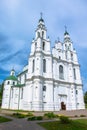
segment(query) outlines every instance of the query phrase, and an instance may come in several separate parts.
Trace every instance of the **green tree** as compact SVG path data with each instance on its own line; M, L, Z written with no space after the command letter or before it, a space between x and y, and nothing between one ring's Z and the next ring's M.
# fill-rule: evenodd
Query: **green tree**
M86 105L87 103L87 90L84 95L84 101Z
M3 90L4 84L3 82L0 86L0 107L1 105L2 100Z

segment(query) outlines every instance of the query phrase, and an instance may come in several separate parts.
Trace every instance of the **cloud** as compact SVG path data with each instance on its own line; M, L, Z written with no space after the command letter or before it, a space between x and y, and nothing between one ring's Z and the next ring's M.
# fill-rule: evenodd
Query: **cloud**
M23 67L26 63L27 64L29 52L30 52L31 41L35 34L35 32L34 32L36 28L38 23L38 19L40 18L40 12L43 12L43 16L48 31L47 33L50 37L51 42L51 46L54 46L54 41L58 38L56 37L60 37L60 40L63 41L64 27L66 25L68 29L67 29L70 34L74 47L76 48L81 66L81 72L86 82L87 76L86 77L87 66L86 54L87 50L87 28L86 30L87 24L87 1L83 0L50 0L36 0L38 1L30 0L1 0L0 3L0 67L1 65L0 71L5 74L7 75L10 70L14 65L17 71L21 71Z

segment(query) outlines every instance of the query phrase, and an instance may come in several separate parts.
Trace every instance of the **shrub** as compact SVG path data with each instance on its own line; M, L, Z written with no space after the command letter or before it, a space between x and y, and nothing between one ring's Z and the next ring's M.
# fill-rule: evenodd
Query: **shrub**
M47 112L49 113L45 113L44 116L49 118L49 119L57 117L57 115L56 115L52 112Z
M40 120L44 119L43 118L42 116L31 116L33 117L29 117L28 120L29 121Z
M34 116L30 111L27 115L28 116L30 116L28 117Z
M86 115L80 115L80 117L86 117Z
M75 117L78 117L78 115L75 115Z
M37 115L36 120L42 120L44 118L42 116L38 116Z
M36 116L31 116L33 117L29 117L28 120L28 121L32 121L36 120Z
M13 116L17 118L25 118L25 115L20 113L13 113Z
M66 124L70 123L72 121L68 118L70 117L64 116L60 116L59 118L61 123Z

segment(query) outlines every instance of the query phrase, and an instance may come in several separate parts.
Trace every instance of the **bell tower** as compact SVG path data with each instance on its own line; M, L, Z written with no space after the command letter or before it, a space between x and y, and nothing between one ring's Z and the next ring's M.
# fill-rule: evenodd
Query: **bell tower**
M32 41L31 47L31 51L30 55L33 55L35 52L40 51L47 54L51 54L50 49L50 43L49 36L47 39L47 31L44 20L42 17L42 12L40 18L41 19L39 19L37 27L35 31L35 37Z

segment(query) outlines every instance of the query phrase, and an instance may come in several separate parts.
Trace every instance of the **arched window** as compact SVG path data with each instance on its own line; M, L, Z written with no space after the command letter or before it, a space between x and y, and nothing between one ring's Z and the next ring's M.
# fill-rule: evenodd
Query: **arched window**
M38 32L38 37L40 37L40 32Z
M45 42L43 42L43 44L42 49L45 50Z
M46 59L43 59L43 71L45 74L46 70Z
M61 64L59 67L59 77L60 79L64 79L64 77L63 66Z
M73 54L71 52L71 60L73 60Z
M43 86L43 91L46 91L46 86Z
M34 58L33 60L32 68L32 72L34 72L35 62Z
M42 38L44 38L44 31L42 31Z
M13 85L15 85L15 82L13 82Z
M74 67L73 71L74 75L74 79L76 80L76 71Z
M78 90L76 90L76 94L78 94Z
M8 81L7 83L9 86L10 82L10 81Z

